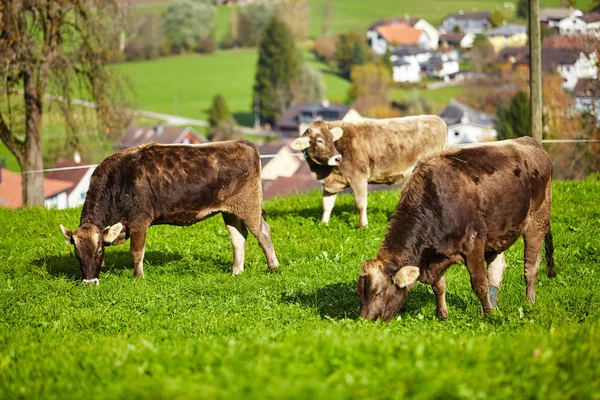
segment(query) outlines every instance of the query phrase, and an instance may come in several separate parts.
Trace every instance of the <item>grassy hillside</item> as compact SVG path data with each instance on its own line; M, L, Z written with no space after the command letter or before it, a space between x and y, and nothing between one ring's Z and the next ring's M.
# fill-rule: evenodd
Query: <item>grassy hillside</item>
M78 284L79 271L73 254L60 235L58 223L75 228L80 211L0 211L4 231L0 241L0 398L365 398L596 398L600 392L600 303L598 259L600 244L599 181L555 183L554 191L553 223L558 277L550 280L543 265L538 282L537 303L532 307L525 302L521 241L507 252L509 265L500 295L499 310L486 319L479 316L479 303L471 289L465 267L456 265L447 272L449 320L443 323L435 319L434 298L430 287L420 284L410 293L401 317L388 325L357 320L359 303L353 291L362 260L375 255L399 195L398 191L370 194L370 228L356 230L357 218L350 195L340 196L329 227L319 224L320 200L318 193L267 202L265 207L281 265L277 273L269 273L263 256L254 238L248 240L246 270L238 277L230 277L231 247L220 216L187 228L160 226L149 229L144 280L133 280L128 245L108 249L98 288Z

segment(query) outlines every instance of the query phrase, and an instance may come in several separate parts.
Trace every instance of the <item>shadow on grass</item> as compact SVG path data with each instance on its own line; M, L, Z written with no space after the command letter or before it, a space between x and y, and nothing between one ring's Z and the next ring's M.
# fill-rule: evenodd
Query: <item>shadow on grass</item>
M282 302L289 304L299 304L306 307L316 308L322 318L331 319L343 319L348 318L353 319L357 319L359 315L359 303L358 298L355 292L355 282L330 284L311 293L282 294Z
M339 283L328 285L310 293L286 294L282 294L282 302L289 304L301 304L302 306L315 308L323 319L358 319L360 312L360 306L358 297L355 292L356 282L352 282ZM408 295L400 314L416 314L421 312L422 308L431 303L435 306L435 295L429 291L428 285L421 284L415 287ZM459 296L446 292L447 305L451 309L465 311L469 305Z
M49 275L56 277L66 277L75 280L79 280L81 276L79 262L73 253L68 255L63 255L40 258L33 261L33 265L45 268ZM106 260L107 266L102 269L102 272L130 269L133 271L133 266L130 254L128 250L119 252L107 254ZM150 264L154 266L166 264L173 261L180 261L183 257L177 253L167 253L159 251L149 251L145 253L144 261L145 265Z

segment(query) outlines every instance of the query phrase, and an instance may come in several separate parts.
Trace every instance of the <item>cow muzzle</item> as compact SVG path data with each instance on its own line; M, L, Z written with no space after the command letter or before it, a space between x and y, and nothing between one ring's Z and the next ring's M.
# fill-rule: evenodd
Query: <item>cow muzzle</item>
M342 160L342 156L340 155L335 155L337 156L333 156L327 161L328 165L333 166L338 166L341 164Z
M99 280L98 278L95 278L91 279L84 279L81 281L85 284L88 284L99 285Z

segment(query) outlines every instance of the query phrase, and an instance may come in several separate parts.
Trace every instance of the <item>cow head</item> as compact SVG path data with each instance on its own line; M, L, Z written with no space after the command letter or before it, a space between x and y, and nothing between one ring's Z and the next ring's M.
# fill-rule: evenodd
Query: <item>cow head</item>
M361 306L360 315L364 318L375 321L379 318L386 322L390 322L403 305L408 292L414 285L419 275L419 268L412 266L405 266L398 269L391 264L377 259L369 259L363 263L358 282L356 292L359 297Z
M311 124L303 135L294 141L291 145L292 149L299 151L304 151L306 158L319 165L323 165L336 166L340 165L342 161L342 157L336 148L334 142L341 138L343 134L343 130L339 127L335 127L330 130L325 122L319 121Z
M61 230L68 245L74 245L75 254L80 264L82 279L84 283L99 285L99 276L101 268L104 264L104 247L113 243L121 233L123 229L123 225L118 223L102 230L95 225L86 223L81 225L73 232L61 225L60 226Z

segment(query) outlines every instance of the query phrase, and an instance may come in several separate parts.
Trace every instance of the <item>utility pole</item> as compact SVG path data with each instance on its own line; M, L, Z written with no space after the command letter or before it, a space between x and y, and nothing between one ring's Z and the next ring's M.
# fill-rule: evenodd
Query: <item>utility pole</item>
M255 96L254 102L255 120L254 125L255 129L259 129L260 127L260 98L259 96Z
M541 37L539 15L539 0L529 0L529 42L530 64L530 106L531 112L530 116L531 128L531 134L533 138L541 142L542 138L542 79L541 56Z

